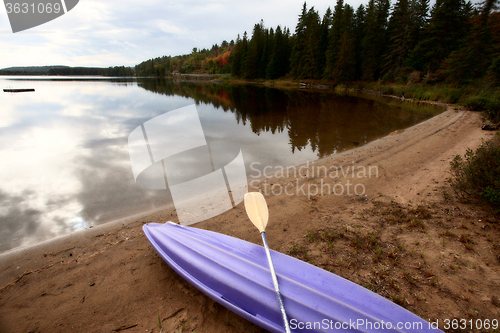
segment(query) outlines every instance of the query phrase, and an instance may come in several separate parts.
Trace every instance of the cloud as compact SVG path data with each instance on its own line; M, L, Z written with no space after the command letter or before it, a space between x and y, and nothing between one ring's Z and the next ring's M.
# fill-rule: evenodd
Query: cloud
M167 34L167 35L180 36L185 35L187 34L186 30L178 27L169 23L168 21L162 20L158 20L155 25L163 32Z
M166 55L177 55L190 53L193 47L210 49L213 44L219 44L224 40L230 41L245 31L250 35L254 25L263 19L267 27L286 26L293 32L304 0L281 0L277 1L259 0L245 2L229 0L195 0L183 1L137 0L122 1L114 0L104 1L87 0L79 2L75 8L61 17L42 25L13 35L4 6L0 6L0 67L60 64L74 66L132 66L150 58ZM308 2L309 6L314 5L322 16L328 6L335 4L330 1L318 0L313 4Z

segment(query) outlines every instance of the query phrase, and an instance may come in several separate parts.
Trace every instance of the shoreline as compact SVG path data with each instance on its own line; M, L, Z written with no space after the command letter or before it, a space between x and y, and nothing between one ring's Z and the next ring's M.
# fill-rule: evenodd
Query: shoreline
M79 233L87 231L95 230L95 228L104 228L107 226L112 229L121 224L126 223L157 212L167 209L174 211L173 202L162 207L134 214L89 227L66 234L59 235L45 240L39 241L31 245L22 245L5 251L0 253L0 265L4 259L3 258L12 254L32 248L34 249L40 246L51 246L52 243L64 243L66 237L70 237L82 238ZM406 128L399 129L394 132L381 137L355 148L351 148L332 155L309 161L305 161L284 168L298 168L307 163L316 164L321 163L321 161L336 157L362 149L396 132L401 132L425 123L447 111L447 103L431 101L414 101L407 98L408 103L430 104L442 107L444 111L430 118ZM398 96L383 94L379 94L375 91L350 91L347 89L341 92L343 94L353 93L354 96L361 96L365 98L376 97L383 97L396 100L401 100ZM258 82L245 82L250 84L268 85ZM336 94L334 90L330 88L330 92ZM320 90L311 88L312 91L321 91ZM204 76L215 76L208 74ZM243 81L239 84L246 84ZM192 74L182 74L188 76ZM261 177L260 181L266 177Z
M50 247L57 248L71 239L78 241L78 246L82 242L81 239L85 239L93 237L98 234L122 227L129 223L132 223L137 220L156 213L166 211L170 212L174 210L173 204L167 204L165 206L142 212L93 226L88 227L84 229L78 230L70 233L59 235L55 237L44 240L31 245L22 245L0 253L0 267L6 258L18 255L26 251L34 251L39 248L45 248Z
M376 178L357 179L367 188L364 196L315 195L271 195L267 197L270 214L268 236L270 248L301 258L365 286L369 283L383 286L377 291L425 319L464 318L470 309L481 309L481 316L499 317L500 309L496 304L499 294L495 290L500 275L499 263L493 259L497 250L488 243L488 237L494 239L500 234L498 223L476 222L489 220L489 213L477 207L460 203L452 194L448 200L442 194L450 190L445 180L451 158L479 144L495 134L480 130L480 115L476 112L454 110L454 106L449 106L446 112L404 130L399 130L363 146L315 161L315 165L323 165L329 168L344 165L377 165L379 172ZM48 242L0 256L0 262L4 268L0 275L0 330L4 332L27 331L66 331L107 332L111 331L144 332L159 332L158 317L165 333L183 329L207 332L240 332L242 328L256 331L260 329L218 305L179 277L152 249L142 232L142 224L150 222L167 222L171 213L162 210L120 220L64 236L56 242ZM220 215L191 226L219 232L260 244L259 235L247 220L242 202L237 207ZM399 209L411 215L415 205L426 206L432 217L425 220L426 229L412 228L407 222L385 223L380 218ZM363 246L353 252L354 239L367 232L376 232L381 236L377 244L387 255L387 259L375 261L372 257L376 251ZM344 233L336 242L334 253L324 253L327 243L317 235L316 242L310 242L310 233L321 234L333 230ZM325 181L332 186L357 178L348 175L339 179L324 177L304 177L297 184L307 186ZM460 223L467 223L467 230L475 235L472 250L463 250L464 243L445 233L456 234L461 230ZM385 281L379 270L385 265L390 268L399 289L384 285ZM450 276L441 269L456 255L463 258ZM286 186L297 179L271 177L260 182ZM395 239L409 245L393 259L389 253L398 246ZM422 258L426 262L420 271L409 265ZM415 276L414 286L406 276L402 272L409 272ZM420 255L411 255L410 249L422 247ZM424 271L433 273L429 279L418 274ZM461 216L452 214L454 207L460 207ZM438 287L431 284L433 276L439 278ZM475 262L474 268L466 268L466 261ZM307 249L306 256L297 249ZM481 249L488 247L491 255Z

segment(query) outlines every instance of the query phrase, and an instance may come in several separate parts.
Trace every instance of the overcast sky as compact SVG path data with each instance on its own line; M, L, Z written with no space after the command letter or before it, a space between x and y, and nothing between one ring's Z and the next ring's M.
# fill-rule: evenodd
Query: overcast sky
M246 30L250 37L254 24L263 19L266 27L287 26L293 34L304 0L186 0L182 1L164 0L80 0L77 6L66 14L49 22L22 32L12 33L5 7L0 4L0 67L57 65L106 67L111 66L133 66L145 60L165 55L173 56L190 53L194 46L199 49L210 48L214 44L219 44L224 40L230 41ZM308 0L308 9L313 5L322 18L328 7L334 8L336 0ZM355 9L362 3L366 5L369 0L343 0Z
M182 1L152 0L80 0L77 6L66 14L49 22L22 32L12 33L5 7L0 4L0 68L15 66L46 65L90 66L133 66L147 59L165 55L177 55L190 53L194 46L200 49L209 48L214 44L219 44L224 40L230 41L246 30L250 37L253 25L263 19L266 27L287 26L293 33L303 4L304 0L186 0ZM328 6L334 7L336 0L309 0L308 9L312 6L323 16ZM355 8L366 1L358 0L346 0Z

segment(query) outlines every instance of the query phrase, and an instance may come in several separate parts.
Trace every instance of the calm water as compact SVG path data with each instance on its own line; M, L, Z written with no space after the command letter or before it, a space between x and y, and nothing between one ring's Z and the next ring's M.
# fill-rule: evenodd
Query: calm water
M12 78L0 77L0 88L35 88L35 92L12 94L0 92L0 238L0 252L127 216L172 204L169 190L147 190L137 186L132 171L128 147L128 136L136 128L151 119L179 108L195 104L207 142L230 141L241 148L248 176L255 176L256 170L269 166L288 166L330 155L362 145L400 128L405 128L430 117L441 111L430 107L416 111L392 101L379 100L307 91L288 91L252 86L233 86L209 83L176 83L151 79L126 80L94 79Z

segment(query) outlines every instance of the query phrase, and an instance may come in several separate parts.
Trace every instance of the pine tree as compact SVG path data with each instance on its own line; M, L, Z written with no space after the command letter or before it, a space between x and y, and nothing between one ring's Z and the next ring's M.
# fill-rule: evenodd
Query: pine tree
M307 45L306 26L305 21L307 18L307 6L306 2L304 2L301 14L300 13L298 21L292 41L292 47L290 63L291 69L291 73L292 77L297 78L302 71L302 67L303 59Z
M326 64L326 54L328 46L328 36L329 30L333 20L332 12L329 6L323 18L320 29L320 34L317 48L316 53L316 60L314 74L314 79L320 79L324 72Z
M485 0L479 8L480 10L472 20L474 23L471 31L460 49L451 53L443 66L445 75L447 75L448 79L454 82L461 83L468 83L474 79L483 77L492 63L495 51L492 46L493 35L490 27L488 23L488 19L496 1L489 0Z
M469 17L472 10L471 4L467 3L463 0L437 0L431 11L431 16L430 21L423 33L422 39L410 55L409 64L417 70L434 72L440 68L444 60L454 51L458 50L470 30L470 24Z
M380 78L382 75L383 64L384 57L389 47L390 40L390 36L388 30L388 23L390 8L390 0L376 0L377 8L377 16L378 38L378 60L379 58L378 66L376 72L376 79Z
M338 53L340 45L340 39L342 38L344 30L343 23L343 18L344 4L343 0L337 0L337 3L334 9L332 24L332 26L329 32L329 37L328 46L326 54L326 64L323 76L326 79L334 79L334 75L335 65L338 57Z
M231 55L231 75L238 77L242 77L242 71L244 62L246 57L247 49L247 33L245 32L242 40L241 41L239 34L236 41L235 47Z
M238 34L233 51L231 53L231 75L236 76L234 77L239 77L241 76L242 44L240 37L240 35Z
M412 25L412 16L411 14L409 0L398 0L395 5L388 23L388 33L390 40L388 50L385 56L385 61L384 72L390 79L394 79L398 75L403 64L407 58L410 51L410 37Z
M429 0L410 0L410 7L411 19L410 32L409 49L412 50L417 46L421 39L423 29L427 26L429 19Z
M272 28L268 31L266 28L265 33L265 40L263 52L259 64L259 68L257 76L259 78L264 78L266 77L266 73L267 67L269 63L272 51L274 47L275 40L274 39L274 31Z
M365 32L364 37L362 43L362 80L373 81L375 78L378 58L377 51L378 47L377 42L377 28L376 15L375 0L369 0L368 6L366 14L365 25Z
M357 10L355 14L354 23L354 32L353 30L354 35L355 53L355 80L359 80L362 76L362 42L364 37L365 21L365 17L366 13L363 5L360 5Z
M368 6L366 17L365 32L364 39L362 43L363 50L362 51L362 70L363 72L362 77L364 80L371 81L377 80L380 76L381 72L381 65L383 61L383 55L386 52L388 43L387 22L390 6L389 0L370 0Z
M250 79L258 77L259 67L260 61L263 54L264 47L265 41L265 34L266 34L263 21L261 20L260 24L255 24L254 27L251 40L248 43L248 49L245 60L243 64L242 75L245 78Z
M314 76L316 65L316 57L319 43L320 35L320 18L318 14L314 9L314 7L311 7L307 14L305 22L306 24L305 34L306 36L306 44L305 53L302 59L301 70L298 74L299 77L304 78L314 78Z
M494 85L498 86L500 82L500 12L496 11L491 12L487 22L489 31L490 31L492 36L490 41L491 63L488 69L487 74L485 78L485 83L488 85Z
M354 11L352 7L346 4L344 8L343 21L344 32L340 41L340 46L337 59L335 63L333 74L334 79L339 82L351 81L355 79L356 69L355 71L356 60L355 51L354 26Z
M289 59L290 57L289 38L288 34L282 32L281 27L277 26L275 34L275 41L274 46L266 72L266 77L269 79L276 79L285 75L289 70Z
M291 57L291 75L295 78L313 78L316 65L317 50L320 37L320 19L318 14L312 6L308 11L305 2L304 4L302 13L299 17L299 21L296 28L296 32L293 38L293 47Z

